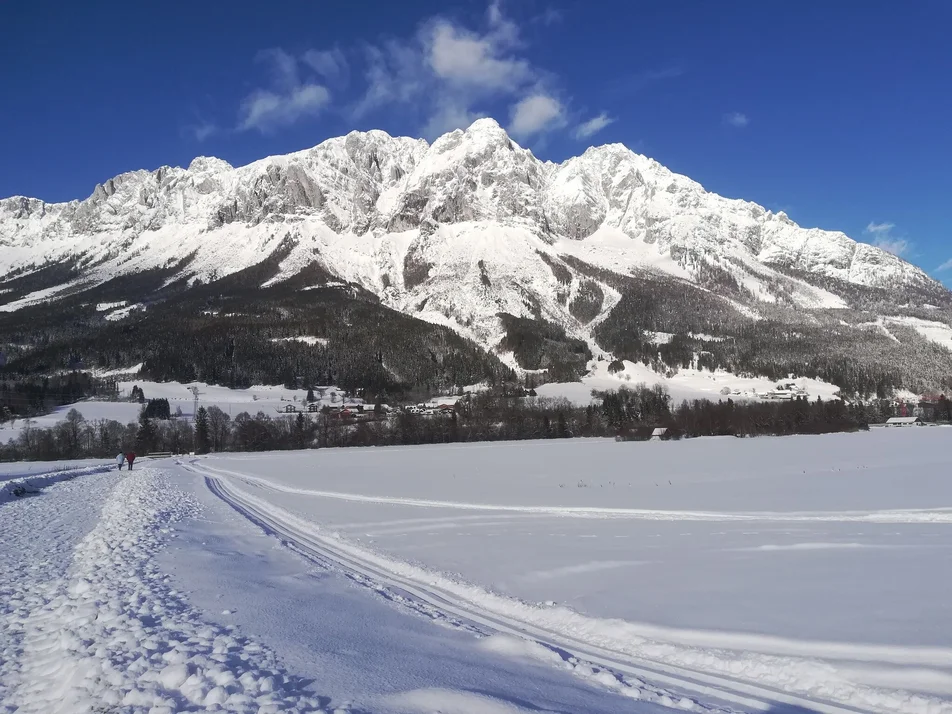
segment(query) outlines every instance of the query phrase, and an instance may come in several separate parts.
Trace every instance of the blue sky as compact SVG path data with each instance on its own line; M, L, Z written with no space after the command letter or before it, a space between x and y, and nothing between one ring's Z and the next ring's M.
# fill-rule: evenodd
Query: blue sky
M0 196L23 194L56 201L89 196L95 184L123 171L188 163L196 155L215 155L239 165L261 157L305 148L356 128L431 138L484 114L497 118L517 140L545 159L562 160L595 143L621 142L726 196L748 199L787 213L801 225L843 230L854 238L883 245L952 284L952 233L948 216L952 189L952 58L948 29L952 24L952 3L944 0L803 0L799 2L654 0L445 2L423 0L335 3L310 0L133 3L102 0L92 3L37 1L0 3Z

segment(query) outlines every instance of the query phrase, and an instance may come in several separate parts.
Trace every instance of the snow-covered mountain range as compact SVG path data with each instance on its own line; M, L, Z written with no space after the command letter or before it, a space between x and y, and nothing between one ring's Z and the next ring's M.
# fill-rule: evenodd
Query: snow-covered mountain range
M696 284L723 297L750 319L777 303L801 309L847 308L842 291L830 291L830 284L889 289L899 295L949 295L943 287L918 268L889 253L836 232L802 228L785 216L750 202L724 198L619 144L594 147L560 164L542 161L515 143L493 119L479 119L467 129L448 133L432 143L373 131L330 139L311 149L234 168L221 159L198 157L187 167L125 173L100 184L86 200L54 204L20 196L0 200L0 294L0 312L80 292L120 276L158 269L170 271L166 281L210 282L277 256L279 269L264 284L275 284L310 268L378 295L385 305L430 322L445 324L492 351L504 336L500 313L552 322L594 345L592 330L620 301L616 284L599 278L599 271L626 276L651 274ZM18 292L2 283L53 266L69 266L68 275ZM589 309L571 309L582 298Z

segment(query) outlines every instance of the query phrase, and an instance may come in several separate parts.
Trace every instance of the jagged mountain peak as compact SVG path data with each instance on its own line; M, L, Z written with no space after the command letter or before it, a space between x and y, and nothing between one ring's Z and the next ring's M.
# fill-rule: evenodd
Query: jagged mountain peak
M213 280L279 255L279 266L269 285L312 267L377 294L385 304L428 320L449 325L493 350L501 338L499 313L559 323L569 333L592 342L591 330L619 304L613 281L597 277L601 270L625 277L646 272L692 283L732 301L751 320L768 306L785 305L815 309L847 306L846 300L822 287L831 279L860 286L947 295L947 291L912 264L840 233L799 227L783 213L773 213L754 203L720 196L619 143L594 147L561 163L543 162L510 138L500 123L485 117L429 142L375 130L351 133L290 154L268 157L237 168L215 157L197 157L187 166L124 173L97 186L88 199L58 205L21 197L0 200L0 275L29 272L51 263L73 262L82 266L82 280L91 286L128 273L180 265L178 278ZM55 296L55 289L30 294L0 293L0 310Z
M234 167L226 161L215 157L203 156L198 156L193 159L189 165L187 170L192 173L221 172L234 170ZM169 167L163 167L165 170Z

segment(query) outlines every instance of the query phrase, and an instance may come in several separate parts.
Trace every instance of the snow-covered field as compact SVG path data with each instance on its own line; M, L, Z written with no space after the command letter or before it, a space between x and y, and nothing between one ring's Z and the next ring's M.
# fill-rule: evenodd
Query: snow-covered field
M565 398L575 404L586 405L593 401L591 394L592 390L615 390L626 386L630 387L642 383L652 386L658 383L667 389L675 406L683 401L704 400L718 401L724 399L758 399L761 394L771 391L780 383L791 382L804 390L811 400L820 397L825 400L833 399L839 390L837 386L820 380L803 378L775 381L762 377L744 377L720 370L714 372L694 369L680 369L677 374L670 377L656 373L644 364L625 361L623 370L613 374L608 372L609 361L593 361L588 364L590 372L578 382L568 383L548 383L536 388L538 396L553 398ZM722 395L721 391L726 388L732 391L731 395Z
M886 317L880 319L886 322L894 323L913 328L923 337L949 350L952 350L952 327L944 323L934 321L930 321L912 317Z
M58 423L65 420L68 413L73 409L78 410L86 420L114 420L124 424L136 421L143 405L137 403L90 400L59 407L47 414L27 420L22 418L12 422L0 423L0 442L5 442L10 439L18 436L28 423L35 428L52 428Z
M279 416L289 404L301 409L307 395L307 390L286 388L282 386L259 385L246 389L236 389L203 383L155 382L144 380L119 381L120 396L129 399L133 385L139 386L147 399L168 398L173 415L179 407L185 417L191 419L195 409L194 395L189 389L195 385L199 390L198 407L216 406L232 417L242 412L253 414L262 411L273 417ZM49 428L64 420L68 412L75 407L87 421L103 419L114 420L124 424L135 422L138 418L141 407L140 403L128 401L102 401L92 399L57 408L52 413L29 420L32 427ZM345 401L350 402L361 401L347 397L339 387L315 387L315 396L321 404L338 405ZM19 436L27 421L21 420L0 424L0 443Z
M315 539L352 565L437 593L468 617L481 617L542 641L618 665L635 662L728 678L714 684L735 694L759 688L801 698L815 708L823 701L868 711L952 712L952 621L952 480L947 476L952 430L937 428L848 435L747 440L709 439L677 443L547 442L216 456L192 465L228 497L263 521L283 522L296 537Z
M952 429L926 428L831 436L634 443L585 440L222 455L153 462L130 474L77 463L71 480L36 481L32 494L0 503L0 712L348 711L464 714L536 712L774 711L952 714L952 482L947 473ZM36 471L56 475L65 464L45 464ZM3 467L8 480L23 465Z

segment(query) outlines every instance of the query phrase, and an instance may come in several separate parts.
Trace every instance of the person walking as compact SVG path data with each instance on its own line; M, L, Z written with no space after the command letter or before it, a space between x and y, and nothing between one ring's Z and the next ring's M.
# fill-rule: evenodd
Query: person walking
M120 472L122 470L122 466L126 459L126 457L124 453L120 453L117 457L117 461L118 469Z
M131 471L133 466L133 463L137 455L131 451L126 454L126 461L128 465L128 470Z

